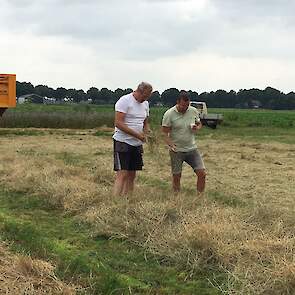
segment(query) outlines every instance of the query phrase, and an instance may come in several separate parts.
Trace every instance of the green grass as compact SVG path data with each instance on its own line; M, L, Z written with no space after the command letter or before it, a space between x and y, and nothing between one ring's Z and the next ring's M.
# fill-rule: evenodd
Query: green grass
M97 131L92 135L97 136L101 136L112 137L113 133L113 131L104 131L98 130L100 131Z
M75 219L52 207L42 198L24 195L20 193L5 192L0 189L0 224L1 238L12 242L11 249L15 251L54 262L57 266L56 275L63 280L70 280L74 278L78 283L91 289L85 294L131 294L157 294L220 294L218 290L210 286L207 278L217 278L221 283L225 276L217 273L201 273L194 275L192 279L187 279L188 275L185 270L176 265L169 263L162 257L156 257L147 253L142 249L125 241L94 234L93 230L90 225L84 224Z
M75 166L79 166L83 161L87 161L87 159L86 155L82 155L77 153L73 153L65 151L57 154L56 155L56 159L62 160L63 161L65 165L70 165L70 166L74 165Z
M21 130L17 129L0 129L0 137L3 136L5 137L10 136L35 136L44 135L45 133L45 132L37 130L33 130L25 129Z
M114 116L113 113L97 112L54 112L46 111L37 112L30 111L32 112L8 112L1 118L0 123L0 127L5 128L53 128L57 129L61 128L78 129L86 129L99 127L104 126L113 127Z
M224 125L234 127L251 127L255 128L260 127L264 128L266 127L287 128L291 128L295 126L295 111L285 111L263 110L244 110L222 109L221 111L224 116Z
M224 117L223 123L214 130L207 127L203 128L199 134L200 137L207 136L218 139L230 139L233 137L240 138L244 140L252 140L265 142L270 141L275 141L293 144L295 143L295 111L252 110L238 109L209 109L209 113L221 113ZM18 106L14 109L9 109L0 120L0 127L11 128L26 128L31 127L84 129L101 127L102 126L113 127L114 113L114 106L78 105L80 104L58 105L48 105L24 104ZM158 108L154 107L150 109L150 123L153 130L160 130L162 117L167 108L163 107ZM0 135L40 135L41 133L35 130L31 131L21 130L14 131L6 130L0 130ZM94 135L99 136L111 136L112 132L104 131L99 131Z
M81 104L77 104L73 103L69 104L51 104L47 105L39 104L27 103L23 103L25 104L17 104L16 108L12 108L7 110L6 112L12 113L23 112L50 112L48 113L57 112L67 113L70 112L87 112L85 113L92 112L113 112L114 108L114 106L110 105L103 105Z
M216 202L217 203L222 204L225 206L236 208L240 208L253 205L250 203L248 199L246 203L246 201L242 200L236 196L234 196L226 195L218 191L208 191L207 194L209 199L210 199Z
M140 174L137 176L139 181L143 184L145 184L152 187L157 187L158 189L167 190L171 185L167 181L159 179L159 178L147 176L143 174Z
M295 144L295 128L291 128L265 127L261 128L239 127L234 128L232 127L226 127L222 126L215 130L213 130L208 128L204 128L198 133L197 138L200 138L201 141L203 137L209 137L212 139L221 140L225 140L240 139L246 142L250 141L253 142L262 142L260 143L277 142L291 144Z

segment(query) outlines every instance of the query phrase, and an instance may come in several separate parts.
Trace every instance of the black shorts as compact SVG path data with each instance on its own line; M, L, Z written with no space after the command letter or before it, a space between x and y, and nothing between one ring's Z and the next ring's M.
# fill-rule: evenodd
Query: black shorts
M143 161L142 157L143 149L142 145L138 146L133 146L126 143L114 140L114 170L116 171L123 170L134 171L138 170L142 170L143 165Z

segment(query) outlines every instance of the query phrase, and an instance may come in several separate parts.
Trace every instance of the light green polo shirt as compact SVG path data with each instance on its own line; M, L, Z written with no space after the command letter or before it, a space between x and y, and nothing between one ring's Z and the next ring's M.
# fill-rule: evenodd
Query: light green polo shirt
M183 152L191 151L196 148L195 134L191 131L191 124L195 124L195 119L199 117L199 114L197 109L193 107L189 106L187 110L184 114L180 113L175 106L166 111L163 117L162 126L167 127L171 127L170 137L172 141L176 146L176 151Z

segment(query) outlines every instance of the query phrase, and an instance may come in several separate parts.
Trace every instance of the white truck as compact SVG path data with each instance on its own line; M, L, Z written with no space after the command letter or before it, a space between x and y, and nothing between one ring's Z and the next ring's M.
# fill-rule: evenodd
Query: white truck
M213 129L217 129L216 128L219 123L220 125L223 120L223 115L221 114L208 113L207 107L205 102L192 101L191 100L190 105L198 109L199 113L200 121L201 121L203 125L207 126Z

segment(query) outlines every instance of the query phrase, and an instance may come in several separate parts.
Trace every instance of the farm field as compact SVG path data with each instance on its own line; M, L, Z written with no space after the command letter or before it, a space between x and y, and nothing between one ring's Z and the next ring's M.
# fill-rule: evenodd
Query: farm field
M37 293L37 283L41 276L46 282L43 287L53 294L269 294L293 294L295 290L295 235L295 168L295 151L294 112L248 111L224 111L225 124L213 130L203 128L198 137L198 146L203 155L208 174L206 192L202 199L195 195L195 180L189 168L184 168L181 194L176 196L171 193L169 160L166 148L163 144L157 127L163 110L152 111L160 113L152 118L153 137L145 147L145 168L138 176L135 194L127 198L115 198L112 193L114 174L112 170L112 128L107 125L91 129L0 128L0 218L1 240L6 242L0 248L8 261L22 261L22 277L26 275L31 278L26 286ZM253 127L249 122L257 122L264 115L268 123ZM46 265L48 271L42 272L35 264L35 258L37 265ZM54 273L56 280L50 280Z
M0 128L26 128L30 127L45 128L52 128L59 129L63 128L76 129L83 129L96 128L102 126L113 127L114 106L90 105L81 104L61 105L54 105L22 104L13 109L8 109L0 121ZM217 109L209 109L209 113L221 113L224 117L223 130L229 129L229 133L233 133L235 128L250 128L253 132L253 128L266 129L271 132L271 128L291 130L295 128L295 111L281 111L265 110ZM162 117L167 107L152 107L150 110L150 122L153 128L157 129L160 126ZM276 134L281 130L276 130L271 134Z

